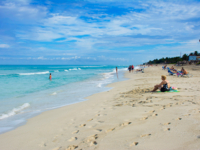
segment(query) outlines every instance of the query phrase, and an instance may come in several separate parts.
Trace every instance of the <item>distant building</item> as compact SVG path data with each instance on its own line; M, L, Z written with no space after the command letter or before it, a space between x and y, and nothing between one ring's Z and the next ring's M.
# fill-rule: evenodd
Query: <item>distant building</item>
M196 60L200 60L200 56L193 55L189 55L189 61L194 60L195 61Z

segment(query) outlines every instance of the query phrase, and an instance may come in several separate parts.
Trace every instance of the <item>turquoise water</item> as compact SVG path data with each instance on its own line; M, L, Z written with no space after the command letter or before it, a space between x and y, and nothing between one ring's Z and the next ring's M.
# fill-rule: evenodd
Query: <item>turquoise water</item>
M28 118L32 117L39 114L44 111L83 101L86 100L83 98L95 93L104 91L109 89L104 86L110 83L118 81L124 80L123 75L124 71L127 70L125 66L118 66L118 74L119 78L117 78L115 68L117 66L81 66L47 65L0 65L0 84L1 82L0 91L0 133L2 133L13 129L20 125L24 124ZM49 76L50 72L52 75L52 80L49 80Z

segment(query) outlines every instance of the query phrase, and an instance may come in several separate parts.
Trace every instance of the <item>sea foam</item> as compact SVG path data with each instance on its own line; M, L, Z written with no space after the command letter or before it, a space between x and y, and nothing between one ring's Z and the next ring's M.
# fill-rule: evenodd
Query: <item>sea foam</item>
M50 72L48 71L44 72L40 72L30 73L19 73L19 75L29 75L42 74L48 74Z
M14 115L17 114L21 113L22 111L23 110L31 106L30 105L29 103L24 103L24 104L18 107L13 109L7 113L4 113L0 115L0 119L4 119Z

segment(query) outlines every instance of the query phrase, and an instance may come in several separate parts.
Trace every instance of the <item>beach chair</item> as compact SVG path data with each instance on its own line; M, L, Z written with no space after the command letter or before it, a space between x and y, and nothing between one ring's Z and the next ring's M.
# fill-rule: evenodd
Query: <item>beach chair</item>
M162 66L162 70L165 70L164 66Z
M174 73L169 69L168 70L169 75L176 75L178 74Z
M181 75L181 77L185 77L189 78L194 76L188 72L189 73L185 75Z
M142 71L135 71L135 73L142 72L140 73L144 73L144 69L144 68L140 70Z

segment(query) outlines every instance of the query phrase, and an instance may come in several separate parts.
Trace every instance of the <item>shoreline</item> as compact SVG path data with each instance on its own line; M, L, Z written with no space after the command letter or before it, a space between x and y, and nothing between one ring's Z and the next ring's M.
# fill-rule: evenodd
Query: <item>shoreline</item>
M37 149L51 149L53 150L78 149L147 149L150 147L153 149L181 149L196 148L200 146L197 137L200 133L197 133L198 125L195 126L194 121L200 123L200 118L198 118L199 108L198 96L200 96L197 91L200 90L199 81L195 84L198 79L199 67L198 70L191 70L194 76L184 81L184 78L166 76L172 85L180 88L181 92L177 93L149 93L145 91L152 89L154 84L160 81L160 74L168 74L159 66L157 67L153 67L145 68L145 73L130 73L126 72L124 78L129 78L128 80L112 83L106 87L112 87L112 89L105 92L97 93L85 98L88 100L56 109L50 110L43 113L28 120L26 124L17 128L17 129L4 133L0 135L0 149L10 150ZM198 87L193 91L186 89L188 85L188 81ZM185 138L180 136L184 130ZM187 83L179 83L183 81ZM196 104L194 107L192 103Z
M111 82L115 82L118 80L112 70L109 71L105 69L105 72L97 74L97 75L82 81L70 83L70 84L59 86L61 87L56 87L36 92L37 93L30 93L19 99L18 105L16 105L7 110L1 109L1 113L0 117L5 117L5 119L0 120L0 134L5 133L7 132L15 129L22 125L26 124L27 120L42 113L43 112L54 109L73 104L78 102L85 101L85 97L100 92L109 90L106 86L107 84ZM123 69L121 69L119 74L121 75L119 80L125 80L122 76L124 73ZM24 106L28 108L24 109ZM78 92L75 91L78 89ZM36 99L36 102L33 100ZM22 101L20 104L20 100ZM44 106L42 105L40 104L44 104ZM18 99L15 100L18 101ZM2 105L3 106L4 102ZM6 107L6 102L5 105Z

